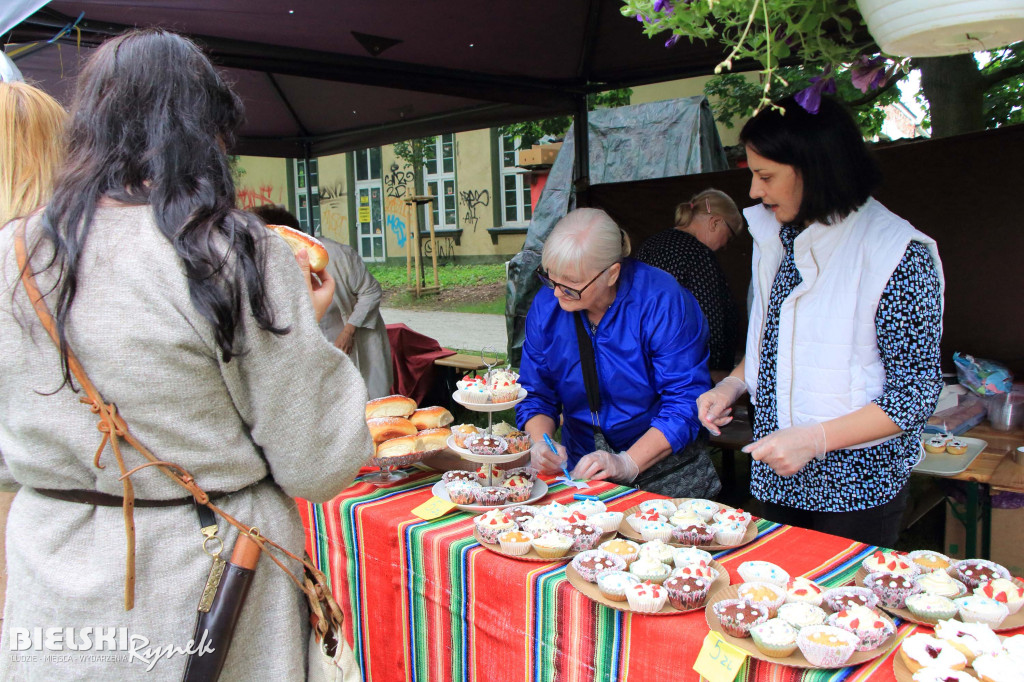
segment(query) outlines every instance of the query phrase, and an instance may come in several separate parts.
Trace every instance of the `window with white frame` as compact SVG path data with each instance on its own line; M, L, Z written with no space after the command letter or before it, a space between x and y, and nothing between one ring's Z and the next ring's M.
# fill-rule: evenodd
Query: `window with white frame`
M450 133L436 136L433 141L433 153L427 153L423 168L423 177L425 193L437 197L437 201L431 202L433 226L438 229L455 229L457 225L457 202L455 178L455 145L454 134Z
M382 189L381 150L379 146L354 152L355 184L359 252L364 261L383 261L385 257L385 246Z
M308 170L306 159L294 159L294 188L296 203L296 215L303 231L316 236L321 236L321 222L318 183L318 159L309 159Z
M530 222L532 215L532 207L529 178L530 174L518 168L519 158L519 153L518 149L520 138L507 135L499 135L501 166L501 179L502 213L504 225L525 225Z

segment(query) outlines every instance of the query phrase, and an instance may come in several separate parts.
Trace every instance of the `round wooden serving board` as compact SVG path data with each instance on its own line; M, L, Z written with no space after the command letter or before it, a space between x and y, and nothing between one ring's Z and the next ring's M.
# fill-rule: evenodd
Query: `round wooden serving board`
M751 542L757 537L757 527L753 519L747 527L745 535L739 544L730 546L717 544L699 545L694 546L707 551L717 551L738 548ZM623 519L617 532L627 538L639 542L644 542L641 534L630 526L626 518L640 510L639 506L634 506L624 511ZM677 505L692 498L676 498L671 501ZM678 547L689 546L674 541L666 543ZM721 505L722 509L735 509L726 505Z
M677 609L667 602L659 612L653 613L637 613L632 610L627 601L616 601L608 599L601 593L596 584L586 581L575 569L571 564L566 567L566 575L571 585L587 597L594 601L616 610L643 615L659 616L674 615L691 612L700 609L722 589L728 588L730 580L729 572L717 562L712 560L710 566L716 569L719 573L718 577L713 581L706 598L699 606L685 611Z
M533 547L524 555L516 555L503 551L500 544L493 544L485 542L482 537L474 526L473 536L485 549L509 558L518 560L548 563L563 563L569 561L579 553L571 550L567 554L559 558L545 558L536 553Z

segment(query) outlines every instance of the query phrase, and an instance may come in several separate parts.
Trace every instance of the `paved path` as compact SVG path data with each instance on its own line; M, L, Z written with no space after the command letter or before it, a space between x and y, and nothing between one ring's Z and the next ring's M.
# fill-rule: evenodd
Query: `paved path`
M435 339L444 347L478 351L488 346L500 353L506 352L507 342L505 317L500 315L449 312L441 311L422 311L381 308L381 314L386 324L403 323L415 331Z

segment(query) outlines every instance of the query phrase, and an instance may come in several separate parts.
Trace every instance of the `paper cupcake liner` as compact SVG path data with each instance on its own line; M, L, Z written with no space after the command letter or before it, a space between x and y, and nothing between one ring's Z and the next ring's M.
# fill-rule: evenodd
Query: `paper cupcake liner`
M796 639L788 643L773 643L765 641L760 635L758 628L755 627L751 629L750 635L757 649L767 656L778 658L788 657L794 653L797 649Z
M522 503L529 499L533 487L520 486L518 487L509 487L510 492L507 499L507 503Z
M983 610L971 608L969 604L966 605L958 600L954 600L961 620L971 623L979 623L987 625L992 628L996 628L1004 621L1008 614L1008 610L1005 612L989 613Z
M663 591L660 597L657 598L649 596L638 596L631 590L626 591L627 600L632 611L640 613L656 613L662 609L667 600L667 594Z
M601 514L607 514L611 516L602 516L594 515L598 518L588 517L588 521L601 529L605 533L616 531L621 524L623 516L623 512L601 512Z
M655 528L645 527L641 529L640 533L644 541L660 540L663 542L670 542L672 538L672 527L670 526L666 528Z
M588 582L596 583L598 575L607 571L621 571L625 569L625 560L614 554L600 550L588 550L580 553L575 556L572 561L572 565L582 578ZM601 568L593 568L584 566L583 563L588 557L600 556L608 561L611 565Z
M916 617L921 619L942 620L952 619L957 615L958 609L951 599L934 595L929 595L939 599L946 599L949 603L947 608L937 608L933 605L930 609L922 609L915 606L915 601L908 599L905 607Z
M569 549L568 547L539 546L537 544L533 544L534 551L541 557L547 559L556 559L564 557L568 553Z
M461 486L457 487L446 487L449 498L452 503L466 505L474 504L476 501L475 491L473 487L466 487Z
M839 623L837 618L838 614L833 614L828 618L827 623L832 626L849 632L857 637L860 641L855 647L855 651L869 651L877 648L895 631L887 624L881 630L860 628L851 628Z
M879 602L879 598L870 588L862 587L846 586L828 590L823 594L823 598L826 604L834 611L842 611L845 607L845 603L841 601L841 597L845 595L859 595L866 599L865 607L874 608Z
M685 533L682 527L676 526L672 532L672 541L680 544L693 546L706 545L710 544L714 541L715 535L711 529L699 530L690 530Z
M908 553L907 557L917 565L921 569L922 574L930 572L945 570L945 567L927 567L915 561L915 558L930 555L934 555L946 560L949 566L953 566L954 561L947 556L943 554L929 550L915 550Z
M530 540L522 541L516 541L508 542L504 540L499 536L499 543L502 550L504 552L511 555L520 556L524 555L530 551L532 544Z
M748 603L741 599L727 599L715 603L712 609L715 615L718 617L724 631L729 635L740 638L750 637L749 630L756 624L764 622L768 620L768 615L767 610L762 607L755 607L760 611L760 615L752 621L748 622L744 621L739 621L732 617L723 616L723 611L728 605L739 603Z
M686 592L666 588L668 595L668 600L674 608L681 610L689 610L697 608L703 603L707 596L710 589L711 581L707 581L706 589L700 591Z
M484 391L460 390L458 392L458 397L461 402L476 404L487 404L490 400L490 396L488 392Z
M498 536L507 531L516 529L517 527L513 521L508 524L503 526L474 524L482 539L489 544L499 544Z
M714 531L714 541L718 544L724 546L734 546L741 543L746 533L745 528L741 531Z
M611 571L600 574L597 579L597 585L599 590L604 597L613 601L623 602L627 601L626 590L630 585L639 583L639 579L624 571ZM626 575L628 583L625 587L620 587L611 585L604 579L613 573Z
M978 580L977 578L965 576L962 571L967 565L975 565L995 569L999 576L1008 579L1012 578L1009 571L1004 567L994 562L980 559L971 559L957 562L955 565L956 577L962 582L971 590L976 588L982 583L988 580Z
M864 583L878 598L883 607L895 609L903 609L906 605L906 598L922 591L920 585L912 582L910 586L905 588L891 586L886 584L887 577L894 574L880 573L870 573L864 579Z
M479 505L488 506L496 506L508 503L510 489L498 486L491 486L489 487L483 487L475 489L475 499Z
M809 626L801 629L798 635L797 642L798 647L810 664L821 668L835 668L842 667L847 662L854 652L856 647L856 636L844 630L825 625L826 626ZM808 639L812 634L823 631L835 633L836 637L841 638L841 642L834 645L821 644Z

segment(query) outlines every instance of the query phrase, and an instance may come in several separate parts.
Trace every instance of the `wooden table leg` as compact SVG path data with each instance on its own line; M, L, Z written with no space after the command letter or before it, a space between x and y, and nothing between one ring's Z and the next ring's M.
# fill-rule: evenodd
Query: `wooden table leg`
M965 526L965 543L964 552L966 558L977 557L977 533L979 494L980 484L972 481L966 483L966 493L965 516L964 522Z
M981 491L981 521L982 525L981 538L981 552L980 557L986 559L990 559L991 553L991 530L992 516L991 493L988 485L979 484Z

